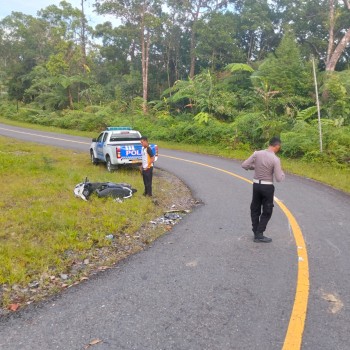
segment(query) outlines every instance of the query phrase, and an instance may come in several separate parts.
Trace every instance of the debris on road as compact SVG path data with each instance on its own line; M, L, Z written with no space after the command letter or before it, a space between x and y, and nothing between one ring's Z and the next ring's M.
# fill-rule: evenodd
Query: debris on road
M189 210L172 210L167 212L163 215L163 216L149 222L152 223L150 224L157 225L163 224L166 225L170 225L172 226L179 222L184 216L190 212Z
M20 308L20 304L18 303L13 303L15 304L10 304L8 308L9 310L14 312L18 310Z
M89 344L88 344L83 348L86 349L90 348L90 347L98 344L103 342L102 340L97 338L98 339L94 339L89 342Z

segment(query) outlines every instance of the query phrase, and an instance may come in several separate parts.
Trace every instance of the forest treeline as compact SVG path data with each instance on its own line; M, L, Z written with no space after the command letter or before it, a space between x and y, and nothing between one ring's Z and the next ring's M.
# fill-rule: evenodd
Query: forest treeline
M350 0L344 0L141 0L96 0L93 7L99 15L115 15L117 25L107 22L91 27L85 13L85 0L81 0L81 8L75 8L67 1L41 9L35 16L14 12L0 21L0 114L11 119L75 129L97 131L108 125L132 125L155 139L200 144L213 144L230 149L248 149L262 147L272 135L282 136L284 156L334 163L341 166L348 166L350 161L350 73L349 65L350 19Z

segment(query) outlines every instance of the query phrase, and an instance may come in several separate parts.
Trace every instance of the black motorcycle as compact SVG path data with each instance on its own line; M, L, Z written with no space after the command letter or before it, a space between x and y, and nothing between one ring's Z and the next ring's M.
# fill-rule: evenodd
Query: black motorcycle
M133 188L130 184L124 183L102 182L104 183L96 182L90 182L87 177L84 182L76 185L74 189L74 193L76 197L79 197L86 201L87 201L90 196L95 193L99 198L110 197L117 199L123 199L130 198L137 190Z

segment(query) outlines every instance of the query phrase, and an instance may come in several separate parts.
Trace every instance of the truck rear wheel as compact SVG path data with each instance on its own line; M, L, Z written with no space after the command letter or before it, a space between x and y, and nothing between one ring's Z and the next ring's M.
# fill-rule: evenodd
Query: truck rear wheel
M106 167L108 171L108 172L112 172L116 170L117 170L117 166L112 164L111 161L110 157L108 155L106 158Z

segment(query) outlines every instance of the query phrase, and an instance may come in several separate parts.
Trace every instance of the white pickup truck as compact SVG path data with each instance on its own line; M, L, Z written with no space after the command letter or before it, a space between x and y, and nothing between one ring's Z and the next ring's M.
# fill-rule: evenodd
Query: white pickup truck
M93 138L90 147L90 152L91 162L96 165L101 162L106 163L107 170L111 172L117 169L119 165L123 165L142 164L142 147L140 142L141 136L140 132L129 127L107 127L105 131L101 132L97 138ZM158 157L158 145L150 144L151 149L155 155L156 161Z

